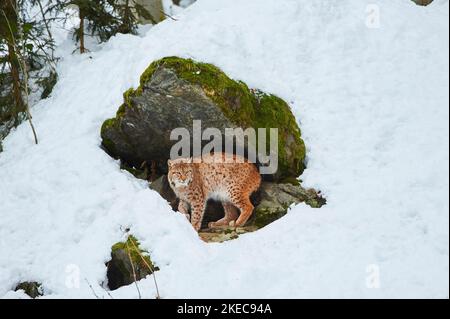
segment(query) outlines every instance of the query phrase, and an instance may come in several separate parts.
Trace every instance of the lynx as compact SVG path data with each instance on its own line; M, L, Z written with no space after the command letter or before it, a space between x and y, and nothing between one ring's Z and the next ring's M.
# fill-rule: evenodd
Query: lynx
M168 178L170 186L180 200L178 210L188 218L196 231L200 230L207 201L212 198L221 202L225 211L225 215L222 219L208 224L209 229L224 226L243 226L251 216L254 208L250 200L251 194L257 190L261 182L261 177L256 166L239 156L222 153L203 155L202 159L198 158L168 160L169 169ZM191 210L191 215L189 218L189 210ZM240 215L236 209L240 210Z

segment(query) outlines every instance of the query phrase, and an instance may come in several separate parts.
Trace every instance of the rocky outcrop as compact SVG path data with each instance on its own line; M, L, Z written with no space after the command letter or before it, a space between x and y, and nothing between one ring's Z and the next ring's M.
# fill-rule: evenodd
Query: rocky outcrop
M325 198L322 197L320 193L313 189L306 189L299 185L295 185L287 183L283 184L264 182L261 186L258 195L259 199L256 205L252 219L248 222L249 226L255 226L257 229L263 227L280 218L286 214L289 207L294 204L304 203L314 208L321 208L326 202Z
M248 88L245 83L232 80L215 66L176 57L168 57L152 63L142 75L138 89L130 89L124 93L124 101L114 118L105 121L101 130L102 144L108 153L133 167L138 168L144 163L154 163L159 174L168 172L166 162L169 157L171 147L177 142L169 139L171 131L176 128L186 128L192 136L193 120L200 120L203 128L217 128L224 134L224 128L278 128L278 171L269 178L276 181L299 177L304 168L305 148L298 125L287 103L276 96ZM267 137L266 148L269 142ZM209 141L203 141L204 145Z
M140 250L138 241L134 237L129 236L126 242L115 243L111 250L111 260L106 264L107 270L108 288L114 290L126 285L128 285L143 278L158 270L154 265L150 259L147 252Z

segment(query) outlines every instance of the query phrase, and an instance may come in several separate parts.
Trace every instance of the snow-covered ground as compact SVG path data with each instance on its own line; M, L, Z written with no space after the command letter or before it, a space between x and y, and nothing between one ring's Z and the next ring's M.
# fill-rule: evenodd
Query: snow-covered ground
M130 227L161 269L156 275L162 297L210 297L330 298L429 297L449 298L449 61L449 0L436 0L430 7L418 7L409 0L214 0L199 0L173 20L168 19L140 36L118 35L89 55L65 55L59 66L60 78L52 97L39 103L32 109L40 143L34 146L29 125L25 122L4 140L4 152L0 154L0 297L25 297L10 290L20 281L35 280L43 283L47 298L94 298L88 282L99 296L109 297L101 286L106 276L105 262L109 259L111 245L124 238L123 228ZM100 149L99 129L103 121L113 115L121 103L123 91L138 84L139 75L153 60L170 55L178 55L216 64L232 77L255 87L277 94L291 103L308 147L308 168L302 177L306 185L322 189L329 204L318 211L301 204L292 208L285 217L258 231L221 244L208 244L201 241L182 215L173 213L166 202L143 182L120 170L118 164ZM144 297L153 299L155 292L152 277L138 282ZM138 297L134 284L111 292L113 297ZM69 39L65 44L69 53L74 49Z

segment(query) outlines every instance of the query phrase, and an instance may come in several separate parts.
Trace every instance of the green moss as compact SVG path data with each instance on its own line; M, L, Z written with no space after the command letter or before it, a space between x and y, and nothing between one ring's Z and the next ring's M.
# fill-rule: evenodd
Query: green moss
M133 88L129 88L128 90L124 92L123 96L124 102L124 104L122 104L117 113L116 116L120 117L124 112L125 110L125 105L130 106L131 106L131 97L133 97L135 93L135 91Z
M116 118L110 118L112 119L108 119L102 124L101 131L103 133L110 128L116 125L117 123L117 122Z
M124 115L126 109L126 105L124 102L119 108L116 114L116 117L119 118ZM126 102L128 100L127 98Z
M289 107L285 101L278 97L258 91L254 91L257 101L256 113L251 127L260 128L264 128L268 129L273 128L278 128L278 139L279 169L282 173L288 170L292 170L296 172L300 175L304 169L304 161L306 153L305 145L301 137L301 132ZM286 144L290 138L292 139L292 143L290 143L290 148L293 155L290 162L286 153ZM267 144L269 140L267 136ZM293 157L294 160L292 164L292 159Z
M310 198L305 201L306 204L313 208L320 208L325 205L326 205L326 200L324 197L320 196L318 196Z
M154 62L145 70L140 79L140 85L136 92L138 95L142 90L143 86L150 80L154 73L158 68L163 66L174 71L179 77L190 83L200 85L208 97L212 99L222 110L231 121L241 126L245 126L252 122L255 115L253 105L255 102L255 97L244 83L231 80L220 69L213 65L205 63L196 62L190 59L186 59L175 57L167 57ZM232 109L235 105L235 110Z
M116 243L111 249L111 260L106 263L107 271L108 286L112 291L123 286L128 285L135 281L139 280L159 269L153 265L147 252L143 251L139 246L139 242L133 236L129 236L125 242Z
M111 118L113 119L108 119L102 124L101 131L102 144L109 153L114 156L116 153L115 144L108 137L107 132L113 127L117 126L118 122L116 118Z
M297 186L300 186L300 183L298 179L294 177L287 177L283 179L279 182L285 184L289 184Z
M230 234L234 232L232 229L230 229L226 228L225 230L224 228L224 233L226 234Z
M109 129L113 127L117 127L120 118L124 115L126 111L126 107L131 105L131 97L134 95L135 91L132 87L123 93L123 95L124 103L122 104L121 105L116 113L116 117L114 118L108 119L102 124L101 131L101 135L103 139L105 135L105 134Z
M117 152L114 143L108 137L108 133L113 128L118 129L115 131L120 131L118 126L119 126L120 119L124 116L127 107L131 107L131 97L135 95L135 91L132 87L123 93L123 97L124 101L119 108L116 113L116 117L114 118L108 119L102 124L101 131L102 144L105 148L112 156L116 156Z
M249 225L252 225L257 227L258 229L263 227L267 225L284 216L287 212L288 207L285 207L287 208L277 211L279 212L275 212L262 208L256 208L254 213L254 217L249 221Z
M140 245L136 238L133 236L129 236L126 242L120 242L113 245L111 249L113 254L119 250L123 250L127 252L129 251L131 259L133 263L141 268L141 269L146 268L152 272L158 270L158 268L154 266L147 252L140 249L139 245ZM128 270L124 270L125 272Z

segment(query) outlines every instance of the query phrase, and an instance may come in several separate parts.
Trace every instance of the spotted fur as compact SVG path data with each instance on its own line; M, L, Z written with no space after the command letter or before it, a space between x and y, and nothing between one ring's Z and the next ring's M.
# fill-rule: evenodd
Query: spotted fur
M197 158L169 160L168 165L169 169L168 178L171 187L180 200L178 210L188 218L196 231L200 230L207 201L211 198L222 202L226 216L215 222L209 223L209 228L224 226L243 226L251 216L254 208L250 200L251 194L257 190L261 182L261 177L256 167L241 157L234 155L229 156L224 153L217 153Z

